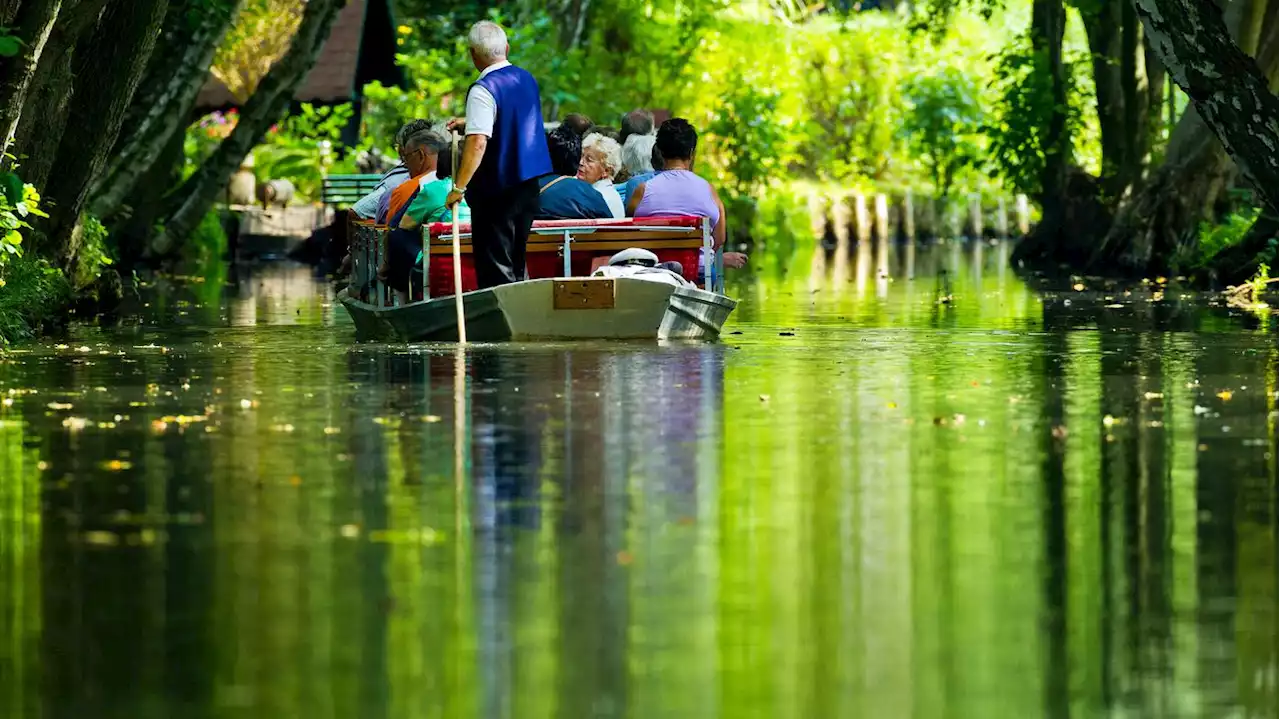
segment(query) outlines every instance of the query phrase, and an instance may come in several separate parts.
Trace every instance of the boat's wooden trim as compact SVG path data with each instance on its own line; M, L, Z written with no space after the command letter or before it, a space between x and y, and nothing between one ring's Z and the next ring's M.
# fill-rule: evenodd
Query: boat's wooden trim
M574 238L571 244L571 249L585 251L616 251L638 246L648 249L699 249L703 247L702 238L680 239L671 239L659 241L646 241L641 245L629 240L599 242ZM526 245L526 253L549 252L557 252L563 249L563 242L548 243L544 241ZM452 253L451 245L433 245L430 250L431 255L443 255ZM460 248L464 254L469 253L473 247L465 242Z

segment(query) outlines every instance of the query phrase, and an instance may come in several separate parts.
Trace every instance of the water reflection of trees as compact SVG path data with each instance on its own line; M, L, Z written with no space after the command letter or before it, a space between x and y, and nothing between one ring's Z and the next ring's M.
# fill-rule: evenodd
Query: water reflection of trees
M454 353L434 347L353 346L305 329L185 340L186 345L69 360L67 354L0 365L0 397L10 388L39 388L0 410L0 630L4 708L17 715L93 713L135 716L214 713L339 716L747 716L791 711L806 716L1177 714L1261 713L1276 702L1275 439L1269 415L1276 351L1191 306L1080 295L1036 295L1001 265L1000 247L917 247L914 284L898 280L906 248L894 248L883 296L854 284L807 301L807 274L744 288L744 332L718 347L485 347L468 350L463 435L455 434ZM117 428L62 426L69 413L98 423L128 413ZM205 422L159 428L164 416L204 414ZM462 448L464 477L454 476L456 449Z

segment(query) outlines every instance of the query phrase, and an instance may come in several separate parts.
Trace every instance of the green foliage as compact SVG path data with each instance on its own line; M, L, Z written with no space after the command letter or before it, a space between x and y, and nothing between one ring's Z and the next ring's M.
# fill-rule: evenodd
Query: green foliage
M735 67L714 110L713 118L706 129L727 182L723 183L725 202L732 203L752 199L769 180L776 179L786 148L786 137L778 114L780 93L763 81L758 75Z
M4 27L0 27L0 57L14 57L20 53L23 43L21 39L11 34L10 28Z
M27 218L34 217L48 217L40 208L41 198L34 186L23 182L15 172L8 171L0 173L0 288L5 285L4 269L8 264L22 256L23 232L32 229ZM6 156L11 160L13 156Z
M1247 208L1227 215L1221 222L1215 223L1204 222L1200 225L1198 241L1193 256L1185 259L1191 268L1206 268L1218 254L1240 243L1258 218L1260 210L1256 208Z
M955 67L946 67L936 73L914 77L907 82L903 92L909 108L904 115L901 127L909 152L929 170L936 196L947 198L957 175L966 168L978 164L982 156L981 128L986 120L979 101L979 89L971 76Z
M317 199L320 195L323 177L334 162L339 149L341 132L351 120L353 110L350 104L318 107L303 103L299 112L289 116L269 131L261 144L254 149L254 170L259 183L285 177L293 182L299 199Z
M1046 154L1049 150L1048 128L1055 106L1047 54L1033 50L1029 39L1023 36L993 58L995 62L993 87L996 93L992 122L983 129L990 141L989 152L996 171L1018 192L1034 195L1038 192ZM1082 107L1086 105L1088 92L1086 88L1087 62L1078 55L1066 55L1064 59L1064 70L1068 79L1065 136L1068 152L1074 145L1070 139L1082 134L1084 126Z
M46 324L59 318L71 301L73 288L62 273L45 261L31 256L13 258L0 271L0 284L4 284L0 296L0 345L34 336Z
M78 291L90 286L100 275L103 269L113 264L114 259L106 227L94 216L86 214L81 219L81 242L76 254L73 282L74 288Z
M800 92L807 102L808 111L801 121L804 140L799 149L799 159L821 179L846 181L858 176L874 179L884 178L892 169L892 158L898 145L895 131L902 106L898 91L902 69L898 63L906 57L907 34L902 24L889 17L868 17L834 31L816 28L804 33L800 72L802 78Z
M1270 272L1270 268L1267 264L1263 263L1259 267L1256 273L1249 281L1250 288L1255 297L1260 296L1264 293L1271 279Z
M211 156L223 139L229 136L238 122L238 111L234 108L226 112L216 111L202 117L186 129L184 137L184 155L183 180L189 178L207 158Z

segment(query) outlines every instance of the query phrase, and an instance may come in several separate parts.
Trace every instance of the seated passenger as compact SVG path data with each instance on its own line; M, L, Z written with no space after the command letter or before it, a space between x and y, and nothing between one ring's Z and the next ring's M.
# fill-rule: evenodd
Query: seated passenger
M581 158L582 149L581 138L571 129L563 125L547 134L553 172L538 178L539 190L539 212L536 219L548 220L561 219L612 219L612 212L600 193L589 184L576 177Z
M385 198L385 206L380 206L376 220L378 224L394 225L395 219L407 205L410 198L422 185L435 180L435 170L439 154L447 145L445 137L428 128L408 134L400 151L401 160L410 173L410 177L392 190Z
M580 162L577 173L577 178L591 185L606 202L613 218L620 219L625 217L623 202L614 187L612 179L621 165L621 148L617 142L599 133L591 133L584 138Z
M594 133L603 135L621 144L620 137L620 131L616 128L600 125L593 125L583 137Z
M636 184L629 197L627 208L629 215L634 217L691 215L709 218L712 224L713 248L722 248L726 236L724 207L715 190L707 181L692 172L696 152L697 132L688 121L681 118L673 118L663 123L656 136L655 149L662 157L661 170L652 177ZM725 267L736 268L744 266L747 258L743 253L725 252L724 257ZM699 276L706 275L711 264L705 255L700 260Z
M410 230L418 229L419 225L453 221L453 214L444 202L453 185L452 176L453 161L452 148L446 147L437 157L435 180L422 184L420 191L409 205L399 224L400 228ZM457 207L460 222L470 221L471 212L464 198Z
M375 189L355 203L351 209L361 219L375 219L381 202L392 190L410 177L410 173L407 167L401 161L383 175ZM404 145L404 139L411 134L424 130L430 129L430 124L427 120L418 119L408 122L396 133L395 144L397 152L401 152Z
M621 128L619 140L624 146L630 137L652 135L654 131L655 121L653 113L643 110L637 109L623 115L620 124Z
M561 123L561 127L566 127L574 132L580 138L586 135L593 124L590 118L578 113L570 113L564 117Z
M707 181L692 172L696 154L697 132L688 121L681 118L672 118L663 123L657 133L655 146L663 159L661 170L648 180L638 183L629 196L627 205L628 215L636 217L689 215L710 218L714 245L717 249L725 243L725 214L724 207L715 190Z
M662 158L655 145L656 137L652 135L636 135L628 138L622 149L622 163L623 167L615 181L614 187L625 205L635 187L655 175L655 168L662 166ZM619 181L624 175L628 178L624 182Z

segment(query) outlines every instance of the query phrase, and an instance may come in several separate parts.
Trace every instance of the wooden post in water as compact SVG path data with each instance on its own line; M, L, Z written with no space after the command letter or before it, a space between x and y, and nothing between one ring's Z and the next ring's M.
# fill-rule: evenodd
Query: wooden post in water
M914 243L915 239L915 226L914 205L912 192L908 190L905 195L902 207L902 227L904 236L907 243Z
M848 265L850 253L850 227L851 223L850 208L847 196L834 195L831 203L832 207L831 215L836 244L834 255L832 282L837 292L841 290L848 277Z
M872 259L870 237L870 221L865 194L859 193L854 194L854 206L855 228L857 239L857 253L855 269L855 292L860 296L864 293Z
M819 245L825 235L826 225L826 198L817 192L808 197L808 209L810 221L810 228Z
M971 193L968 199L969 203L969 228L970 237L975 240L981 240L983 237L984 223L981 202L981 195L978 193Z
M999 239L1008 239L1009 233L1007 210L1005 198L1001 196L997 198L996 229L997 235Z
M885 194L876 194L874 198L874 204L876 239L876 277L881 278L887 278L889 273L888 260L889 232L888 203Z
M871 228L867 205L866 196L860 192L854 194L854 206L856 238L858 243L865 243L869 241Z
M826 226L826 219L825 198L821 195L814 193L808 197L808 208L811 232L814 239L814 244L811 262L809 288L811 293L821 289L826 273L826 259L825 248L823 244Z
M1020 237L1028 234L1030 230L1029 209L1027 196L1023 194L1017 194L1015 201L1015 213L1018 232Z

